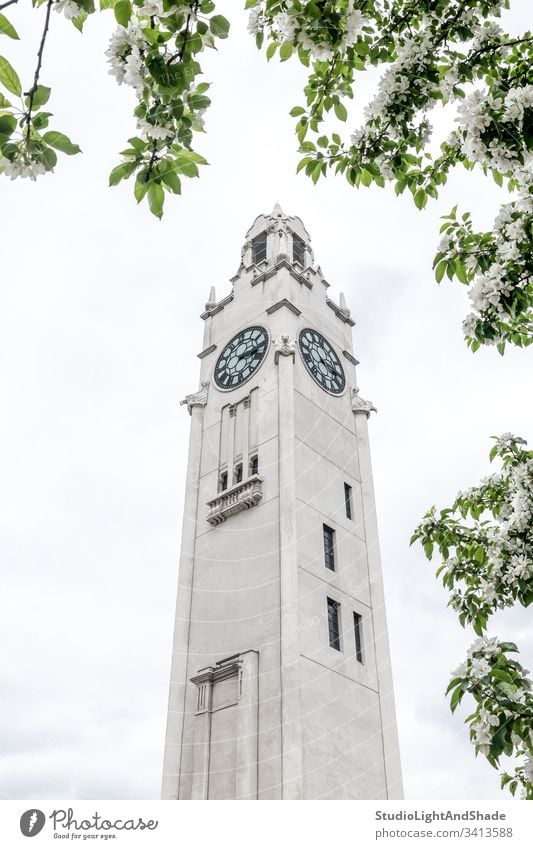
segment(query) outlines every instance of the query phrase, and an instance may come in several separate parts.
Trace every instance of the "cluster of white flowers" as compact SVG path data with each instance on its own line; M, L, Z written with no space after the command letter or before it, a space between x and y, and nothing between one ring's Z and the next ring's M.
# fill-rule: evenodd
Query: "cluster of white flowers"
M474 31L475 35L473 40L472 47L472 52L485 48L488 42L500 42L504 33L500 25L494 21L486 21L481 24L476 24L474 27Z
M494 96L488 90L477 89L468 95L459 105L456 119L460 128L459 132L452 133L450 143L459 142L464 155L471 161L486 167L494 168L501 173L508 174L520 165L523 159L529 157L524 142L513 148L502 141L498 127L500 123L515 124L513 136L518 141L523 136L521 126L525 110L533 106L533 85L511 87L504 96Z
M503 608L513 603L516 593L524 581L533 582L533 459L524 454L519 461L506 466L501 473L494 474L482 480L479 486L457 494L457 501L464 499L485 504L491 501L490 490L501 488L497 514L492 527L477 523L473 529L484 541L487 559L476 582L463 592L455 588L451 595L450 606L457 611L468 611L473 600L488 608ZM495 441L499 451L508 450L515 438L511 433L504 433ZM463 566L455 554L446 560L446 568L451 574ZM431 531L430 517L426 517L420 527Z
M484 701L473 716L471 722L471 727L476 750L486 755L489 753L495 731L500 725L500 717L490 709L492 702L490 695L491 682L488 678L495 661L502 648L500 641L496 638L489 638L484 636L475 640L468 650L466 660L452 673L452 677L467 679L474 687L483 681L484 693ZM530 699L531 683L528 670L518 667L517 681L519 685L516 689L506 692L506 698L510 701L520 704L528 703ZM507 718L514 718L514 711L508 708L502 709L498 702L498 698L494 698L494 707ZM515 746L523 746L523 740L513 732L513 742Z
M145 70L143 54L144 38L142 31L138 23L130 20L127 28L119 27L112 36L106 55L111 68L109 73L114 76L119 84L125 83L135 88L138 94L142 94L144 86L144 76Z
M6 159L0 159L0 167L3 168L5 174L12 180L19 178L28 178L34 182L37 177L46 173L45 167L40 163L31 160L25 161L22 159L17 159L12 162Z
M248 30L251 35L256 35L263 31L266 21L263 9L261 6L256 6L251 9L249 13Z
M71 20L79 16L83 10L74 0L56 0L53 7L57 13L63 13L67 20Z
M170 124L153 123L145 119L138 118L137 123L137 127L141 134L148 139L155 139L160 140L165 139L175 134L175 128Z
M319 39L319 28L305 28L302 18L298 11L285 11L274 15L270 21L266 18L264 4L253 7L249 12L248 30L253 35L263 31L266 25L270 24L272 34L276 37L301 47L305 50L309 51L314 60L326 60L331 59L335 51L344 51L355 44L364 25L368 22L359 9L355 9L353 0L349 0L345 21L345 29L340 42L334 48L331 44Z
M493 735L494 729L500 725L499 717L484 708L481 708L472 724L474 732L474 742L477 751L485 755L489 753Z
M161 19L172 15L179 11L194 20L197 20L197 12L196 7L190 6L179 6L174 4L165 11L162 0L144 0L143 5L135 9L135 14L139 16L156 17ZM140 26L146 26L148 22L143 22Z
M529 191L527 183L517 200L503 206L494 223L494 259L487 271L478 275L469 291L469 297L475 312L468 315L463 324L464 335L473 337L482 313L487 311L497 318L503 319L507 310L501 296L508 295L518 289L525 289L531 281L527 274L519 275L515 273L511 276L508 272L515 272L524 258L528 260L533 218L533 196ZM528 174L530 185L533 185L533 170L521 169L521 175ZM456 245L450 243L445 251L450 255Z

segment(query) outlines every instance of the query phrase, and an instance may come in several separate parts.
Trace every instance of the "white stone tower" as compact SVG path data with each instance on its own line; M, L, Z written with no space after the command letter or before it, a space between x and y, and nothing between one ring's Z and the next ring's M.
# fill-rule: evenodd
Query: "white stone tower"
M271 214L258 216L248 233L231 293L217 302L213 288L203 316L205 327L199 390L183 400L192 414L162 794L165 799L382 799L403 797L367 428L372 405L359 396L351 337L352 320L342 294L338 305L328 297L328 284L314 260L307 231L299 218L286 216L277 204Z

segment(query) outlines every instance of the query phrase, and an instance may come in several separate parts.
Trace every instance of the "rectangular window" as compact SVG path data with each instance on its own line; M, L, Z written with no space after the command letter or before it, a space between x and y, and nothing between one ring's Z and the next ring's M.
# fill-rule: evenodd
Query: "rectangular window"
M323 527L324 553L324 557L325 567L335 572L334 538L335 534L333 529L324 524Z
M354 630L355 642L356 658L359 663L363 663L362 629L362 616L354 611Z
M328 624L329 636L329 643L331 647L339 651L341 650L340 641L339 612L340 604L334 600L328 597L327 600Z
M259 456L255 455L251 458L250 463L250 474L253 475L257 475L258 473L258 457Z
M352 501L352 487L346 483L344 483L344 488L345 504L346 514L347 518L351 520L353 518Z
M267 235L266 231L252 239L252 263L258 263L266 259Z
M243 476L243 467L242 463L240 463L236 465L235 470L234 477L236 485L237 484L241 482L242 482Z
M220 492L226 490L228 486L228 475L227 471L221 473L219 479L218 491Z
M293 262L298 262L303 268L305 265L305 243L300 237L293 233L292 237L293 243Z

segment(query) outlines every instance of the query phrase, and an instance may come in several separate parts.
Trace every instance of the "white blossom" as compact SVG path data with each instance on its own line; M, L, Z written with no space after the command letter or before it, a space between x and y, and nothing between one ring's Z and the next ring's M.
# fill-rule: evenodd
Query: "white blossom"
M4 170L5 175L12 180L19 178L28 178L34 182L37 177L46 173L45 167L40 163L33 161L26 161L19 159L12 162L6 159L0 159L0 165Z
M83 10L74 0L55 0L54 6L54 10L59 13L62 12L67 20L71 20L79 16Z

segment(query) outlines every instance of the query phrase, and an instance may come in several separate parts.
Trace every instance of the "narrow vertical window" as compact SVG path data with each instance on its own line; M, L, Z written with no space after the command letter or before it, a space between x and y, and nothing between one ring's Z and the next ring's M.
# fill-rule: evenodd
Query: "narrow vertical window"
M363 664L363 656L362 633L362 616L354 611L353 618L354 616L354 630L355 644L356 658L359 663Z
M325 567L335 572L334 538L335 534L333 529L324 524L323 527L324 557Z
M235 468L234 479L236 484L242 482L243 476L243 467L242 463L238 463Z
M250 475L257 475L258 473L258 455L253 455L250 461Z
M329 643L331 647L339 651L341 650L340 641L339 612L340 604L334 600L328 597L327 600L328 625L329 637Z
M266 231L265 231L252 239L252 263L258 263L266 259L267 235Z
M303 268L305 265L305 244L303 240L297 235L293 233L292 235L293 247L293 262L298 262Z
M228 475L227 471L220 473L218 491L220 492L226 490L228 485Z
M352 499L352 487L346 483L344 483L345 508L347 518L351 520L353 518Z

